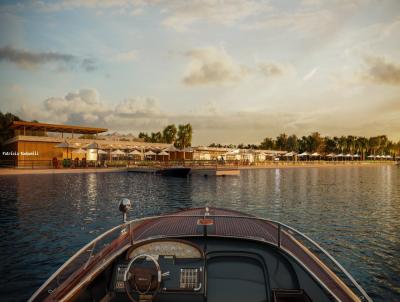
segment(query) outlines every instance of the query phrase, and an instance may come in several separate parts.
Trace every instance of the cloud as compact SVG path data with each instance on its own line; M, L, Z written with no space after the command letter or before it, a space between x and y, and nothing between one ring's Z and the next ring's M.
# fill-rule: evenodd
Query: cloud
M21 107L18 113L23 119L30 120L34 119L47 122L99 126L117 130L147 129L152 127L157 129L165 124L165 114L160 111L156 99L149 97L138 97L125 99L113 106L102 100L96 89L80 89L80 90L67 93L65 97L51 97L44 100L39 106L35 106L26 104Z
M136 117L151 117L160 114L160 111L158 107L155 99L147 97L143 98L129 98L124 100L115 107L115 113L123 116Z
M261 14L272 9L269 5L264 2L243 0L231 0L227 1L213 0L208 0L204 1L200 0L187 1L175 0L169 1L155 1L162 7L162 11L168 16L164 19L163 24L178 31L187 31L189 26L197 22L206 22L225 25L231 25L239 22L251 16Z
M261 73L264 76L268 78L273 77L281 76L286 74L293 73L294 71L293 67L287 64L286 65L278 63L272 62L261 62L257 64L258 69Z
M213 47L208 47L206 48L201 48L192 50L187 52L185 55L191 59L187 68L187 72L183 79L183 83L188 86L203 85L218 85L237 82L243 79L248 73L248 69L244 66L235 63L231 57L223 50L217 49Z
M101 13L109 12L113 14L122 14L134 16L143 13L143 8L152 6L159 10L164 17L162 22L166 27L171 28L177 31L187 31L192 24L199 22L203 22L226 25L227 26L237 23L251 16L261 14L272 9L268 3L251 0L231 0L227 1L215 0L193 0L189 1L175 0L170 0L166 1L160 0L141 0L137 1L129 0L65 0L63 1L37 2L36 6L40 11L50 12L77 9L94 9Z
M377 84L396 85L400 85L400 64L392 61L384 57L376 56L366 56L364 58L365 68L361 76L363 80L366 80Z
M307 33L312 32L321 32L329 26L329 24L333 23L336 21L332 12L327 10L316 10L318 11L311 10L313 11L301 11L276 13L265 16L263 19L247 25L243 28L250 29L269 29L284 28L290 31Z
M118 9L126 9L126 10L135 8L135 7L143 5L145 1L119 0L64 0L60 1L48 1L50 2L39 1L35 2L36 7L43 11L51 12L75 9L79 9L83 8L88 9L105 9L109 10Z
M113 61L118 62L124 63L129 62L136 60L137 56L137 55L136 51L130 51L126 52L123 52L119 53L114 56Z
M64 69L66 67L71 69L78 67L83 69L86 71L92 71L96 69L96 61L91 58L83 58L83 59L73 55L56 52L34 52L26 50L16 49L10 46L0 47L0 61L5 61L10 62L15 64L21 68L30 70L35 69L41 66L49 64L56 64L60 69Z
M26 120L36 119L43 122L61 123L104 127L112 131L139 133L141 131L158 131L169 124L192 123L194 131L194 144L207 144L212 142L229 143L258 143L266 136L273 137L283 132L305 135L317 130L326 135L343 135L347 134L362 135L374 135L384 132L397 139L400 128L400 121L398 117L398 98L383 100L377 105L367 108L364 104L359 106L359 110L350 110L340 105L322 109L286 111L278 110L273 111L269 108L258 110L238 111L226 109L219 111L211 102L204 102L195 112L185 113L168 112L160 108L156 99L149 97L138 97L128 98L114 105L109 105L99 94L96 89L80 89L80 90L68 93L65 97L52 97L45 100L38 106L24 104L17 115ZM365 120L365 115L374 113L373 128L370 120Z

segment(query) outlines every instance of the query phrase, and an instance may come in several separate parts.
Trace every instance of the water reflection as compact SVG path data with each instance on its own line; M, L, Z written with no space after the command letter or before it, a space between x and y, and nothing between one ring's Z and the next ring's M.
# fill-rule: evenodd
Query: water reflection
M117 173L16 176L0 177L0 257L5 260L0 267L0 296L16 300L25 300L49 275L81 246L105 230L121 222L121 216L116 206L118 200L125 197L138 202L133 214L138 217L155 215L180 209L207 205L230 208L281 221L299 229L318 241L334 255L362 284L376 301L400 301L400 263L397 258L400 253L400 169L393 167L361 167L357 168L289 169L254 170L242 171L241 177L235 177L179 179L137 174Z

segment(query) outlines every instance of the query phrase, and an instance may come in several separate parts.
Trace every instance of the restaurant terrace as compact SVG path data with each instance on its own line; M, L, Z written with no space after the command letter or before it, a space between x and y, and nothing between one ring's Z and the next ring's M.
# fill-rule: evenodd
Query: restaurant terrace
M107 132L107 128L101 128L67 125L41 123L18 121L14 121L10 128L14 130L14 137L8 140L4 143L1 156L2 162L10 166L23 167L28 167L32 166L39 167L69 166L76 165L82 166L93 165L105 165L106 162L116 162L122 158L127 158L139 160L152 159L166 159L166 153L169 159L179 159L182 155L171 144L155 143L150 143L128 139L109 139L105 136L99 136L99 134ZM187 152L186 157L191 155Z

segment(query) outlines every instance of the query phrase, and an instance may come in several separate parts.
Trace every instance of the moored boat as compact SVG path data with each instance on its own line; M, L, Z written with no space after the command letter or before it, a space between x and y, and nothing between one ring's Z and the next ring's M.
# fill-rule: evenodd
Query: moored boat
M130 301L135 302L162 301L253 302L269 301L273 302L290 301L302 302L317 301L372 301L364 290L344 268L327 252L310 238L293 228L281 223L230 210L214 208L195 208L161 216L144 218L126 222L104 233L81 249L53 274L33 295L29 301ZM120 205L120 210L125 214L131 204L125 199Z
M156 171L156 174L159 174L163 176L178 177L186 177L188 176L191 169L186 167L169 167L167 168L163 168Z

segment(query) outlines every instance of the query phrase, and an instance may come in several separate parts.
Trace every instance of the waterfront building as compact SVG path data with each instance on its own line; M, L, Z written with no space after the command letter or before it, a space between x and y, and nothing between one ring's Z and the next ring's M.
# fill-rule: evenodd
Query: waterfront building
M14 121L11 127L14 131L14 136L4 143L1 154L2 163L10 166L25 167L52 167L54 159L61 161L65 159L90 161L109 160L113 159L112 151L120 150L129 158L129 152L136 150L142 154L147 151L159 153L163 150L168 150L173 145L160 143L150 143L125 139L109 139L105 136L99 136L99 134L107 132L109 129L67 125L62 125L30 122L18 121ZM180 159L179 152L170 152L170 159Z
M250 163L257 162L263 162L267 160L271 160L286 153L286 151L268 150L239 149L235 148L215 147L210 147L201 146L193 148L193 160L215 160L238 161L246 161Z

